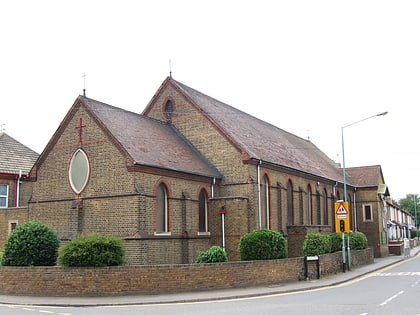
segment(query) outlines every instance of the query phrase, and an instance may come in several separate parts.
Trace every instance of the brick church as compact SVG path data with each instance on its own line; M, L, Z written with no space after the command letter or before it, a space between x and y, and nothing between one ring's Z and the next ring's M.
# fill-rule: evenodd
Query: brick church
M189 263L195 258L198 250L206 250L213 245L224 246L230 260L239 260L238 243L242 235L259 228L268 228L281 232L287 237L290 257L301 255L302 242L306 234L313 231L334 232L334 202L343 198L342 169L312 143L217 100L168 77L162 84L141 115L82 96L78 97L29 173L33 183L32 197L29 202L28 218L37 219L55 229L62 240L68 240L81 233L97 232L115 235L125 240L128 264L162 264ZM362 203L370 202L376 217L383 213L384 202L376 190L384 181L380 167L349 169L348 200L355 214L351 216L352 227L364 228ZM377 256L385 250L387 244L380 238L384 228L382 218L375 217L376 221L366 227L372 236L370 240Z

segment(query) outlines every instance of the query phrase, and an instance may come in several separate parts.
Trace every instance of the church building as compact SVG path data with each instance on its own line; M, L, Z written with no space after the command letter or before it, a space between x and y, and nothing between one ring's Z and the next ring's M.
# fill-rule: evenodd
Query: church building
M37 219L55 229L62 240L69 240L81 233L99 232L124 238L128 264L172 264L193 262L198 250L206 250L213 245L224 246L230 261L239 260L238 243L243 235L256 229L267 228L283 233L287 239L289 257L302 255L301 247L306 234L314 231L335 232L334 203L343 198L343 170L312 143L202 93L168 77L164 81L142 113L134 113L82 96L77 98L30 172L33 188L28 211L28 219ZM377 188L385 183L379 166L375 167L368 183L363 176L363 168L350 170L347 189L352 229L364 227L375 231L369 241L377 257L386 253L386 238L381 240L381 233L387 229L382 226L383 200L388 194L387 188L381 195ZM363 207L368 202L370 206L376 223L364 222Z

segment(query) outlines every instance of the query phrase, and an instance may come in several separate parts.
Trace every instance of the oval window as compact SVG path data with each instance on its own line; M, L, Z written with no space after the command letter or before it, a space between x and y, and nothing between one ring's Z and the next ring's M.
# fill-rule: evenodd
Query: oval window
M70 184L74 192L78 194L84 189L87 183L89 176L89 162L86 153L80 149L73 154L70 164L69 171L69 178Z

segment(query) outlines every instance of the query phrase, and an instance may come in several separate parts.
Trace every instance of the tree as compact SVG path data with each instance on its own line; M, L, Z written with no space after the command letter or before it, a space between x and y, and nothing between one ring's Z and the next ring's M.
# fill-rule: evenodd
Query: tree
M414 216L417 214L417 217L415 218L416 222L416 226L417 228L419 221L420 203L420 197L416 194L407 194L405 198L399 200L399 205L400 203L401 208L408 212Z
M59 246L59 239L55 231L43 224L35 220L26 222L17 226L15 230L8 237L4 246L2 261L2 265L13 266L50 266L56 264L57 254Z

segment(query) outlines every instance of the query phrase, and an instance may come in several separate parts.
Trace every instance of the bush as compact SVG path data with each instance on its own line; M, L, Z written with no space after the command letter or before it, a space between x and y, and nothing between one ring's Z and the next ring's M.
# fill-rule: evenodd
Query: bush
M321 233L317 232L313 232L306 235L305 238L302 248L304 256L308 256L319 255L332 252L331 251L331 239L329 235L330 234Z
M411 238L417 238L418 235L420 235L419 231L415 229L411 229L413 230L410 230L410 234Z
M349 238L350 249L354 250L358 250L365 249L368 247L368 242L367 238L365 234L361 232L356 231L349 234L350 240Z
M339 251L342 251L342 234L340 233L333 233L329 235L329 236L331 240L331 253ZM347 244L347 238L345 234L345 244Z
M124 244L122 240L112 236L104 235L93 233L94 234L80 235L59 248L58 260L61 265L72 267L93 267L116 266L124 264L125 256Z
M228 258L226 252L219 246L212 246L209 250L205 251L198 251L197 258L194 262L195 263L210 263L223 262L227 262Z
M241 260L263 260L285 258L287 257L287 242L281 233L267 229L259 229L244 235L240 240L239 247L240 256Z
M47 226L37 221L28 221L17 226L8 237L4 246L4 249L2 257L2 264L9 266L51 266L56 264L57 258L57 253L59 246L59 240L57 234Z

